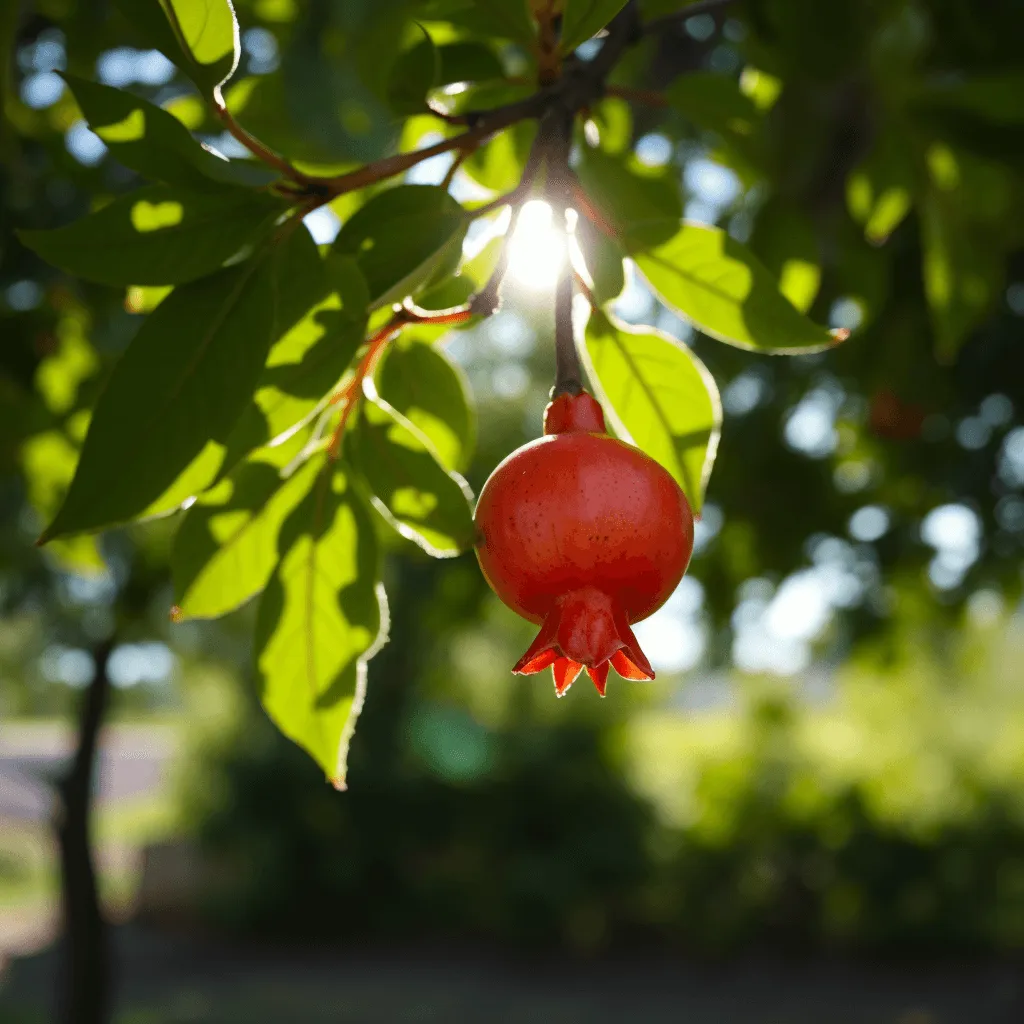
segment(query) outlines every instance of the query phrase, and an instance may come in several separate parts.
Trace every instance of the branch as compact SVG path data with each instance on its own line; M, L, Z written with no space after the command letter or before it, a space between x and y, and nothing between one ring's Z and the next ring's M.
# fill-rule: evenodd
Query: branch
M305 187L310 187L312 179L276 153L249 132L237 122L227 107L219 88L214 93L212 103L213 112L230 134L263 163L278 171L284 176Z
M475 314L470 304L437 311L424 310L409 302L396 308L390 319L365 342L366 349L355 370L352 378L329 399L329 406L344 403L339 419L327 448L330 459L338 459L347 424L362 394L363 383L373 372L387 344L392 340L409 324L428 323L438 325L464 323Z
M550 91L543 90L523 100L497 108L481 116L480 123L474 128L425 148L384 158L339 176L307 179L311 188L320 189L329 198L362 188L406 171L427 159L455 150L472 150L501 130L528 118L539 116L551 101Z
M331 177L306 177L305 182L311 191L324 197L323 201L359 189L405 172L423 161L450 151L475 148L497 133L521 121L533 118L542 119L555 111L570 119L580 110L590 105L604 93L606 78L625 51L642 36L642 28L634 0L630 0L610 24L602 48L594 59L588 62L566 62L567 73L556 82L523 99L479 114L479 122L465 132L425 148L384 158L342 175Z

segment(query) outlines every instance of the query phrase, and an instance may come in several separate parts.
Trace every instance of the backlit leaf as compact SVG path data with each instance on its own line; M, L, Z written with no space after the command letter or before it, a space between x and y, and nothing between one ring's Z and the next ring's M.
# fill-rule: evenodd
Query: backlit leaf
M365 336L366 322L366 285L351 259L334 255L331 260L328 278L330 290L288 331L272 347L255 393L227 441L223 466L230 467L252 449L271 443L306 422L321 407L355 355ZM304 293L296 295L298 305L316 300L322 289L314 274Z
M310 463L320 468L312 489L286 519L278 535L278 560L259 605L255 634L261 703L278 727L316 760L336 787L345 787L348 745L364 700L367 661L386 639L387 604L379 579L379 555L370 513L353 487L343 463L329 463L322 454Z
M218 617L240 606L265 587L278 561L278 535L286 518L312 488L322 466L319 460L301 465L285 480L281 471L294 459L304 438L297 436L293 443L256 450L228 476L198 498L183 517L175 539L171 563L177 619Z
M670 240L635 257L638 268L663 302L706 334L742 348L778 354L798 354L824 350L842 338L809 320L781 293L773 277L749 250L718 228L686 222Z
M115 0L118 7L151 43L187 74L207 96L230 77L237 65L239 54L238 27L230 0Z
M446 471L426 437L404 417L377 395L372 383L368 384L359 420L346 436L346 452L353 466L362 476L372 493L373 505L399 533L436 557L454 556L471 546L473 537L471 494L465 481L457 474Z
M593 297L598 305L603 305L620 295L625 286L624 258L626 253L617 239L610 237L584 216L577 223L575 234L586 277Z
M694 512L699 514L718 446L722 414L718 390L711 375L686 345L652 328L634 328L599 312L592 312L580 349L591 381L616 432L655 459L671 473L685 493Z
M633 158L612 156L598 149L585 149L575 171L584 190L602 219L615 229L628 252L644 251L671 238L683 211L678 172L670 166L657 169L644 168Z
M419 340L414 334L400 337L392 342L376 374L377 387L381 397L417 428L429 441L442 465L449 470L465 470L472 454L475 434L474 418L463 373L438 349Z

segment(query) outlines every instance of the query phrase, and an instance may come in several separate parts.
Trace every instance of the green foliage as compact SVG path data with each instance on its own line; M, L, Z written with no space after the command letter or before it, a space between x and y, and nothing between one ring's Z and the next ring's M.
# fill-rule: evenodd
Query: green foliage
M297 435L298 446L294 443L256 450L225 478L201 495L184 515L175 537L172 566L177 618L216 618L233 610L264 590L278 560L278 539L283 523L301 500L310 492L322 468L317 460L305 462L283 482L283 472L298 454L304 436Z
M368 386L359 421L347 436L347 453L353 467L367 483L373 495L373 504L401 535L411 540L435 557L455 556L471 546L473 538L471 492L462 477L445 470L439 455L423 433Z
M570 52L603 29L625 5L625 0L565 0L560 29L560 48L565 54Z
M466 384L461 372L442 351L420 341L412 334L393 342L376 375L377 388L381 397L425 437L441 465L449 471L464 471L469 464L473 449L475 424Z
M678 176L671 167L652 170L644 168L632 157L617 157L596 149L586 149L575 172L585 191L599 209L613 224L626 250L631 254L646 251L671 239L677 231L683 208Z
M589 319L582 348L589 376L617 433L641 448L669 470L685 493L695 514L700 512L718 445L722 414L717 387L703 364L680 342L652 329L635 329L596 311Z
M165 110L131 93L66 74L66 79L90 127L104 142L119 161L148 178L191 190L210 190L226 184L264 184L277 177L265 168L242 161L228 161L203 148L179 120Z
M719 229L693 223L684 223L670 240L636 256L637 266L659 297L670 307L707 334L738 347L778 354L793 354L820 351L834 345L837 339L830 332L806 319L779 291L777 284L753 253Z
M214 481L222 465L228 437L255 390L272 343L295 322L280 315L293 291L308 288L320 262L307 232L302 229L291 233L279 247L268 246L240 265L178 288L149 316L115 369L94 412L79 466L64 503L44 535L46 539L95 529L176 507Z
M311 487L284 522L277 537L278 560L260 602L255 631L261 702L282 732L308 750L336 787L345 788L348 745L365 697L366 662L387 636L387 608L382 586L378 583L379 555L369 512L344 469L320 455L309 464L316 470Z
M462 239L467 226L464 211L446 191L434 186L403 185L391 188L368 201L344 226L334 242L334 252L353 258L369 285L371 307L379 307L414 294L452 272L460 260Z
M133 21L154 46L161 50L189 76L203 93L212 94L235 72L239 57L239 32L231 0L117 0L118 5L128 18Z
M49 262L74 275L114 286L179 284L212 274L227 262L260 243L286 209L279 200L263 194L241 190L218 193L189 192L166 186L155 185L143 188L66 227L50 231L21 233L21 240Z
M15 539L44 517L48 557L97 570L103 545L87 533L183 509L171 564L181 618L219 617L260 594L258 657L263 700L274 720L340 783L369 658L383 636L377 542L396 533L434 555L453 556L473 545L468 486L521 439L520 418L495 399L504 365L490 366L481 291L508 268L507 207L536 196L568 201L578 215L572 257L593 309L578 348L615 429L664 464L700 510L722 423L715 375L732 398L732 469L716 473L713 501L726 520L703 569L709 613L725 623L747 578L779 579L806 565L808 536L844 535L857 508L875 502L895 523L857 579L923 571L920 519L943 500L985 510L977 558L1014 594L1020 494L1007 460L1023 373L1006 340L1022 230L1020 73L1013 11L985 15L970 38L952 27L955 2L907 12L886 4L772 5L715 19L707 41L685 31L615 36L631 18L617 19L599 52L623 54L601 82L574 51L624 10L623 0L570 0L545 12L527 0L361 0L357 3L238 3L242 26L267 45L241 47L234 5L226 0L118 0L109 20L92 5L71 0L43 11L68 41L68 93L46 106L29 103L38 55L18 33L44 31L3 17L0 36L17 40L18 94L5 94L3 206L20 233L4 239L0 313L16 327L0 381L7 460L25 479L28 513L9 513ZM180 71L159 87L139 78L127 91L80 77L125 43L157 47ZM788 430L805 399L832 407L827 453L798 453ZM459 328L484 409L485 456L472 463L477 417L462 371L434 343ZM880 626L885 589L880 582L851 614L851 636ZM342 221L334 241L317 246L300 221L330 210ZM620 322L626 308L636 319L672 328L677 314L698 330L690 349L655 327ZM81 159L76 107L110 152ZM552 360L504 350L500 338L490 355L524 373ZM758 363L748 352L812 356L787 370ZM665 0L637 4L640 19L686 12ZM859 341L832 352L841 328L859 321ZM552 336L550 304L523 318ZM567 111L569 166L552 132ZM971 355L981 330L999 355ZM815 494L795 510L778 494ZM167 552L167 524L147 530ZM984 419L984 439L960 443ZM241 145L254 159L221 158ZM702 208L711 224L682 219Z

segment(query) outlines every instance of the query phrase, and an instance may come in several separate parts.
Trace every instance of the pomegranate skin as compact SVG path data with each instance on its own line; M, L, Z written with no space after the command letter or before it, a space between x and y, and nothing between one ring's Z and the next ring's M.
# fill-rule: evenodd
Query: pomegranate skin
M651 615L666 601L685 572L693 547L693 516L686 498L668 471L638 449L594 429L604 427L599 404L585 392L578 396L561 396L548 408L546 427L553 432L514 451L494 471L482 489L476 509L477 555L485 578L502 601L525 618L543 625L539 636L514 671L535 672L552 664L558 693L562 694L585 666L602 694L609 663L626 678L653 678L653 673L628 626Z

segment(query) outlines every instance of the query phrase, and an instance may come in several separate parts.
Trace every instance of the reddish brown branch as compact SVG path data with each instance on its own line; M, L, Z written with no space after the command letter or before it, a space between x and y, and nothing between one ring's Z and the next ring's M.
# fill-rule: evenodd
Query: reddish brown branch
M216 116L228 132L258 159L268 166L278 171L284 176L304 186L308 186L312 179L275 152L250 133L237 122L225 103L219 89L214 92L212 108Z
M475 315L470 305L435 311L426 310L407 302L397 309L385 324L366 341L364 354L360 359L351 379L329 399L331 405L344 403L339 419L327 448L329 457L335 460L339 457L344 434L349 420L360 399L364 382L373 372L387 344L405 327L412 324L428 323L438 325L463 323Z

